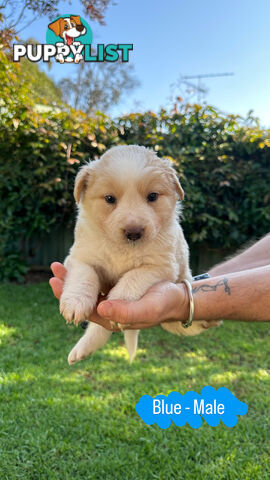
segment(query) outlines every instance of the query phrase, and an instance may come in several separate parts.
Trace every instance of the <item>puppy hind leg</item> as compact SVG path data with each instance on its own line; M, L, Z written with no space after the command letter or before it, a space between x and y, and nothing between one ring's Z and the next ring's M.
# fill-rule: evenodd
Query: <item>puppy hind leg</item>
M139 330L125 330L124 333L125 342L127 350L129 355L130 362L131 364L134 359L136 354L137 346L138 342Z
M216 327L220 326L222 322L219 320L215 320L207 322L207 321L202 320L200 321L194 321L192 325L185 329L180 321L174 322L165 322L161 323L162 328L167 331L171 333L176 335L191 336L198 335L200 334L209 328Z
M101 348L106 344L110 337L112 332L111 332L97 324L90 322L83 337L80 339L71 351L68 357L68 363L71 365L96 352L100 348Z

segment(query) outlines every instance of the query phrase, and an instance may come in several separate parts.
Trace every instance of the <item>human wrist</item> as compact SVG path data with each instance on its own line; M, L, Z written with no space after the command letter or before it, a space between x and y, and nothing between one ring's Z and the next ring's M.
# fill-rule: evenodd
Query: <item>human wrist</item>
M174 306L171 318L175 320L180 321L184 324L186 322L189 316L190 306L190 302L188 293L187 288L184 283L180 283L176 284L176 292L175 297Z

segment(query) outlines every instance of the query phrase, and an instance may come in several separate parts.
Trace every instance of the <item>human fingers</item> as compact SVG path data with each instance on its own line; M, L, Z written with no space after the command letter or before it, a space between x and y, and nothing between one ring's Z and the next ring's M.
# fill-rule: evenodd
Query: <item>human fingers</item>
M59 262L53 262L50 267L55 277L60 278L58 279L64 280L64 279L66 275L67 271L63 264L62 264Z
M97 311L100 316L122 324L135 325L148 323L149 324L159 324L162 319L163 311L167 312L168 308L168 299L172 295L168 296L168 290L175 289L175 285L168 282L162 282L150 288L140 300L131 302L119 300L106 300L101 302L97 307Z
M120 332L121 330L117 324L116 322L111 321L108 319L103 318L99 316L96 310L90 315L89 321L96 323L100 325L108 330L115 332Z
M52 277L49 281L49 283L56 298L59 299L60 299L63 289L63 283L65 283L61 279L56 277Z
M97 312L93 312L90 317L89 320L102 326L108 330L115 332L118 332L128 330L133 330L150 328L151 327L156 325L154 324L149 323L151 322L146 323L122 324L119 322L115 322L111 320L104 318L101 317Z

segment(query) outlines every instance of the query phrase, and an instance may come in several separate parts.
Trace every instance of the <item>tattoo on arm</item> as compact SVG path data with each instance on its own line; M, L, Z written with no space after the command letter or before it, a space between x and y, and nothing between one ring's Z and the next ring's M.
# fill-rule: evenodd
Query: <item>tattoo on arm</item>
M214 285L210 285L205 283L197 287L194 287L192 291L193 291L193 295L194 294L201 290L203 292L205 292L216 291L218 287L220 287L224 286L224 291L229 295L232 293L228 284L228 280L227 278L223 278L223 279Z

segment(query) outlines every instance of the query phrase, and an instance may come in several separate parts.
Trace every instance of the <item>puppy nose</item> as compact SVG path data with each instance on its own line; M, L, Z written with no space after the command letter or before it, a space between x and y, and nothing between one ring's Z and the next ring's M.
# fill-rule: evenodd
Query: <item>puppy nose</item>
M83 31L84 27L83 25L76 25L76 28L79 32Z
M144 230L145 229L139 226L135 226L133 227L127 227L124 231L125 235L128 240L135 241L141 238L143 234Z

